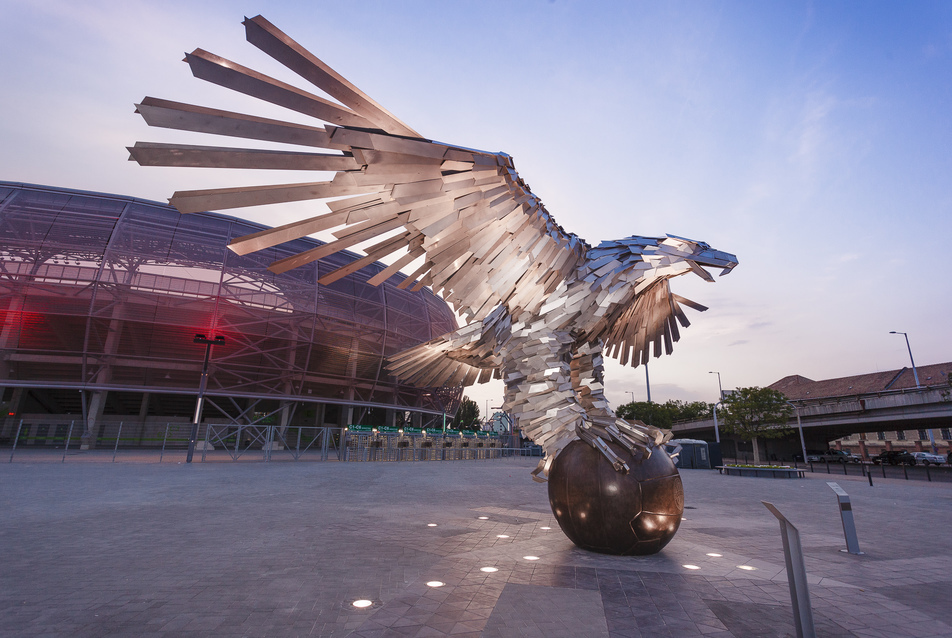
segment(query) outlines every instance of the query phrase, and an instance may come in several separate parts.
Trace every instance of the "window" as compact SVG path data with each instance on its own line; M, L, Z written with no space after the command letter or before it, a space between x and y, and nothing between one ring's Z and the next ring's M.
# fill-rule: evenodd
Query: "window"
M952 429L948 428L942 428L940 432L943 439L952 439Z
M923 441L928 440L928 435L927 431L923 429L920 429L917 431L918 435L918 440Z
M886 439L885 432L879 431L881 432L877 432L877 439L881 441L885 440Z
M896 431L896 436L897 440L902 441L906 440L906 436L905 431Z

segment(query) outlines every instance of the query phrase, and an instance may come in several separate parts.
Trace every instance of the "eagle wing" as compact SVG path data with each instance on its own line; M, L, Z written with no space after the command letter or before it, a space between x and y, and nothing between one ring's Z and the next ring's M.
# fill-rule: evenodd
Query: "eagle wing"
M672 354L673 343L680 339L678 324L686 328L691 325L682 308L682 304L698 311L706 311L707 307L670 292L669 278L662 278L654 282L637 295L634 302L620 309L620 313L605 324L606 329L603 337L607 355L618 360L623 366L631 362L632 368L648 362L653 343L654 357L661 357L663 344L664 354Z
M277 274L374 239L365 257L322 277L319 282L326 285L379 259L390 258L392 264L369 281L376 286L416 260L423 262L400 286L430 286L470 321L481 319L501 303L513 310L537 311L545 299L584 260L588 245L577 236L564 232L516 172L509 156L440 143L425 139L261 16L244 20L247 40L337 101L328 100L197 48L185 58L196 77L327 122L322 126L311 126L146 97L136 108L148 125L325 149L335 153L138 143L128 150L139 165L337 171L331 181L175 192L169 202L183 213L236 208L314 199L327 201L327 213L235 239L229 247L238 254L250 253L320 231L333 231L334 241L272 263L269 268Z

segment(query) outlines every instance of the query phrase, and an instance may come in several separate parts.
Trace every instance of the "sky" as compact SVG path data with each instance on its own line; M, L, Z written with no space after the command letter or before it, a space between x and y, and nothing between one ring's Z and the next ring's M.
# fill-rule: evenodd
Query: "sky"
M235 141L148 128L132 107L146 95L301 122L308 119L192 78L182 54L199 47L305 88L306 84L244 40L243 19L260 13L430 140L511 154L518 170L560 225L591 243L633 235L681 235L737 255L740 266L712 285L689 273L671 282L673 291L710 308L704 313L687 310L691 322L671 355L650 361L651 400L717 400L719 371L723 389L766 385L793 373L817 380L901 368L910 362L901 331L907 332L917 365L952 361L952 258L952 2L685 2L497 1L462 2L213 1L0 0L0 59L4 67L0 97L0 179L165 200L176 190L315 180L314 174L270 175L254 172L138 167L124 148L138 141L241 145ZM606 394L613 405L646 399L645 370L606 364ZM225 212L273 226L320 212L321 204L309 203ZM502 404L502 385L498 382L465 391L484 410Z

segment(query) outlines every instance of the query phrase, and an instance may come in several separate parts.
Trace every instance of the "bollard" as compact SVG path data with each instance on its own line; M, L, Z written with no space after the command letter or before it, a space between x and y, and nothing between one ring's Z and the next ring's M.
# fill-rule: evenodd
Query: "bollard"
M845 538L847 546L847 550L840 550L856 555L864 555L864 552L860 551L859 545L852 513L851 503L848 495L836 482L828 482L827 484L834 492L837 496Z
M114 464L116 457L116 455L121 434L122 426L122 422L120 422L115 443L113 456L112 461Z
M17 444L19 440L21 431L22 430L23 420L21 419L18 426L16 434L14 438L13 444L9 460L10 463L12 463Z
M816 638L816 631L812 614L804 558L797 528L792 525L771 503L761 501L780 522L786 569L792 604L797 638Z
M169 431L170 424L167 423L164 434L162 446L160 454L159 463L161 463L163 459Z
M869 482L869 486L873 486L872 473L870 470L867 474L868 482Z
M65 461L71 439L71 436L74 424L74 421L71 421L68 432L64 449L63 457L62 458L61 463L65 463Z

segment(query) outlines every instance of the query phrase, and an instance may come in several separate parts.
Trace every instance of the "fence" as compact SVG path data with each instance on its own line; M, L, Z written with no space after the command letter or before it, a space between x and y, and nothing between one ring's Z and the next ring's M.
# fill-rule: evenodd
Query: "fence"
M946 465L905 465L875 464L869 461L855 462L801 462L794 461L781 463L798 469L802 469L808 472L832 475L861 476L871 481L878 477L885 479L919 480L933 482L947 482L952 483L952 466ZM751 459L745 457L732 459L728 458L723 459L723 464L747 464L752 463Z
M392 428L373 429L368 426L333 427L218 424L200 424L193 460L205 462L251 460L260 461L287 460L359 462L406 462L484 460L521 456L542 456L541 448L534 445L523 446L517 436L480 433L405 431ZM109 422L101 425L94 434L82 439L82 420L21 421L0 436L0 448L9 448L8 461L51 462L81 461L152 460L159 462L181 462L186 456L192 423Z

